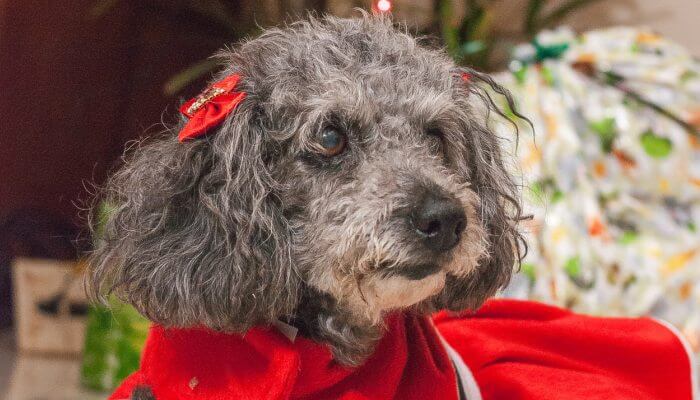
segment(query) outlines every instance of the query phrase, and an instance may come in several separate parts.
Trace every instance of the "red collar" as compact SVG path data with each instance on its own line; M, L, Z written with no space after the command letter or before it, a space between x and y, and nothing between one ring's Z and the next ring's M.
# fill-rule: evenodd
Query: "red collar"
M397 315L388 320L386 333L372 356L359 368L346 368L334 362L328 347L299 336L292 342L275 328L256 327L243 335L224 334L202 329L166 329L157 326L152 328L144 352L140 370L127 379L109 399L127 399L134 388L140 385L150 385L157 399L177 400L184 399L213 400L234 399L379 399L457 399L457 387L453 367L432 324L427 318L410 315Z

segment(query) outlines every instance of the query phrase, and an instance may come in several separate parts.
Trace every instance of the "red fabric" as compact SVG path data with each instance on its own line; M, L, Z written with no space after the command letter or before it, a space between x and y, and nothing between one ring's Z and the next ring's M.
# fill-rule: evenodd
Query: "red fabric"
M419 399L457 399L457 387L452 365L430 321L423 317L395 315L388 322L388 330L376 351L362 367L351 369L335 363L328 348L299 336L293 343L275 329L254 328L243 336L222 334L202 329L174 329L152 328L144 352L141 369L126 380L110 399L127 399L134 388L140 385L150 386L157 400L291 399L305 400L340 399L344 400Z
M430 321L411 315L394 315L387 321L388 329L374 353L363 366L351 369L335 364L327 348L301 337L292 342L273 328L256 328L243 335L228 335L201 329L174 329L152 328L143 357L141 369L125 381L110 399L127 399L134 388L143 384L152 387L157 400L199 399L204 400L245 399L334 399L353 400L386 399L456 399L456 382L452 366ZM670 331L649 319L607 319L579 316L564 310L535 303L499 300L490 302L474 315L457 317L442 313L434 317L435 327L462 357L473 373L485 400L586 399L684 400L691 398L690 365L681 343Z
M669 329L650 319L612 318L599 318L577 315L563 309L532 302L500 300L488 302L476 315L465 318L442 313L434 317L435 324L443 336L462 357L475 376L485 400L552 399L571 399L688 400L692 397L690 363L682 343Z
M231 75L215 83L198 96L190 100L181 106L180 111L190 119L179 134L177 139L181 142L199 137L205 134L212 128L222 123L226 116L236 108L245 97L245 92L237 92L234 90L237 84L240 79L240 75ZM187 111L193 104L212 91L219 89L223 92L203 102L202 106L192 113Z

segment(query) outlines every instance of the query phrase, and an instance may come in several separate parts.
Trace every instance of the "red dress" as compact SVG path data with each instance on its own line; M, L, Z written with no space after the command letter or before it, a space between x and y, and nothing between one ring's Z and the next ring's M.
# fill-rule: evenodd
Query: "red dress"
M456 316L440 313L431 319L410 314L393 315L387 322L387 330L373 355L359 368L346 368L334 362L328 348L302 337L290 338L274 327L257 327L242 335L224 334L202 329L166 329L156 326L151 329L139 370L128 378L109 399L128 399L134 387L149 385L157 400L306 399L380 400L385 399L459 399L459 390L468 400L573 399L693 400L693 365L687 348L671 329L651 319L610 319L581 316L561 309L532 302L495 300L488 303L474 315Z

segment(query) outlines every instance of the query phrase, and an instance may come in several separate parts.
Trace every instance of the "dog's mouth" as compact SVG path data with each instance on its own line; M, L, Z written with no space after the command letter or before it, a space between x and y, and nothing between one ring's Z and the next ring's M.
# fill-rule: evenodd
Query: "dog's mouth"
M390 269L385 270L386 276L399 276L411 280L422 280L437 273L442 269L440 265L436 263L420 263L418 264L411 264L394 266Z

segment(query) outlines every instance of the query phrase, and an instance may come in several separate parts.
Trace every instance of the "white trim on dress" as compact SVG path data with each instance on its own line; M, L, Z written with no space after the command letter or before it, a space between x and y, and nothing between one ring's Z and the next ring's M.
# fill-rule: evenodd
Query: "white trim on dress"
M431 318L430 321L442 344L448 355L455 367L457 378L462 383L462 387L466 396L467 400L482 400L482 398L479 387L475 379L473 374L469 368L464 362L462 358L457 351L452 348L435 326Z
M698 360L695 359L695 355L693 352L689 343L683 334L672 324L664 320L656 318L650 318L666 328L674 334L679 339L687 354L690 367L690 378L692 397L693 400L700 400L700 396L699 383L700 377L698 369Z

